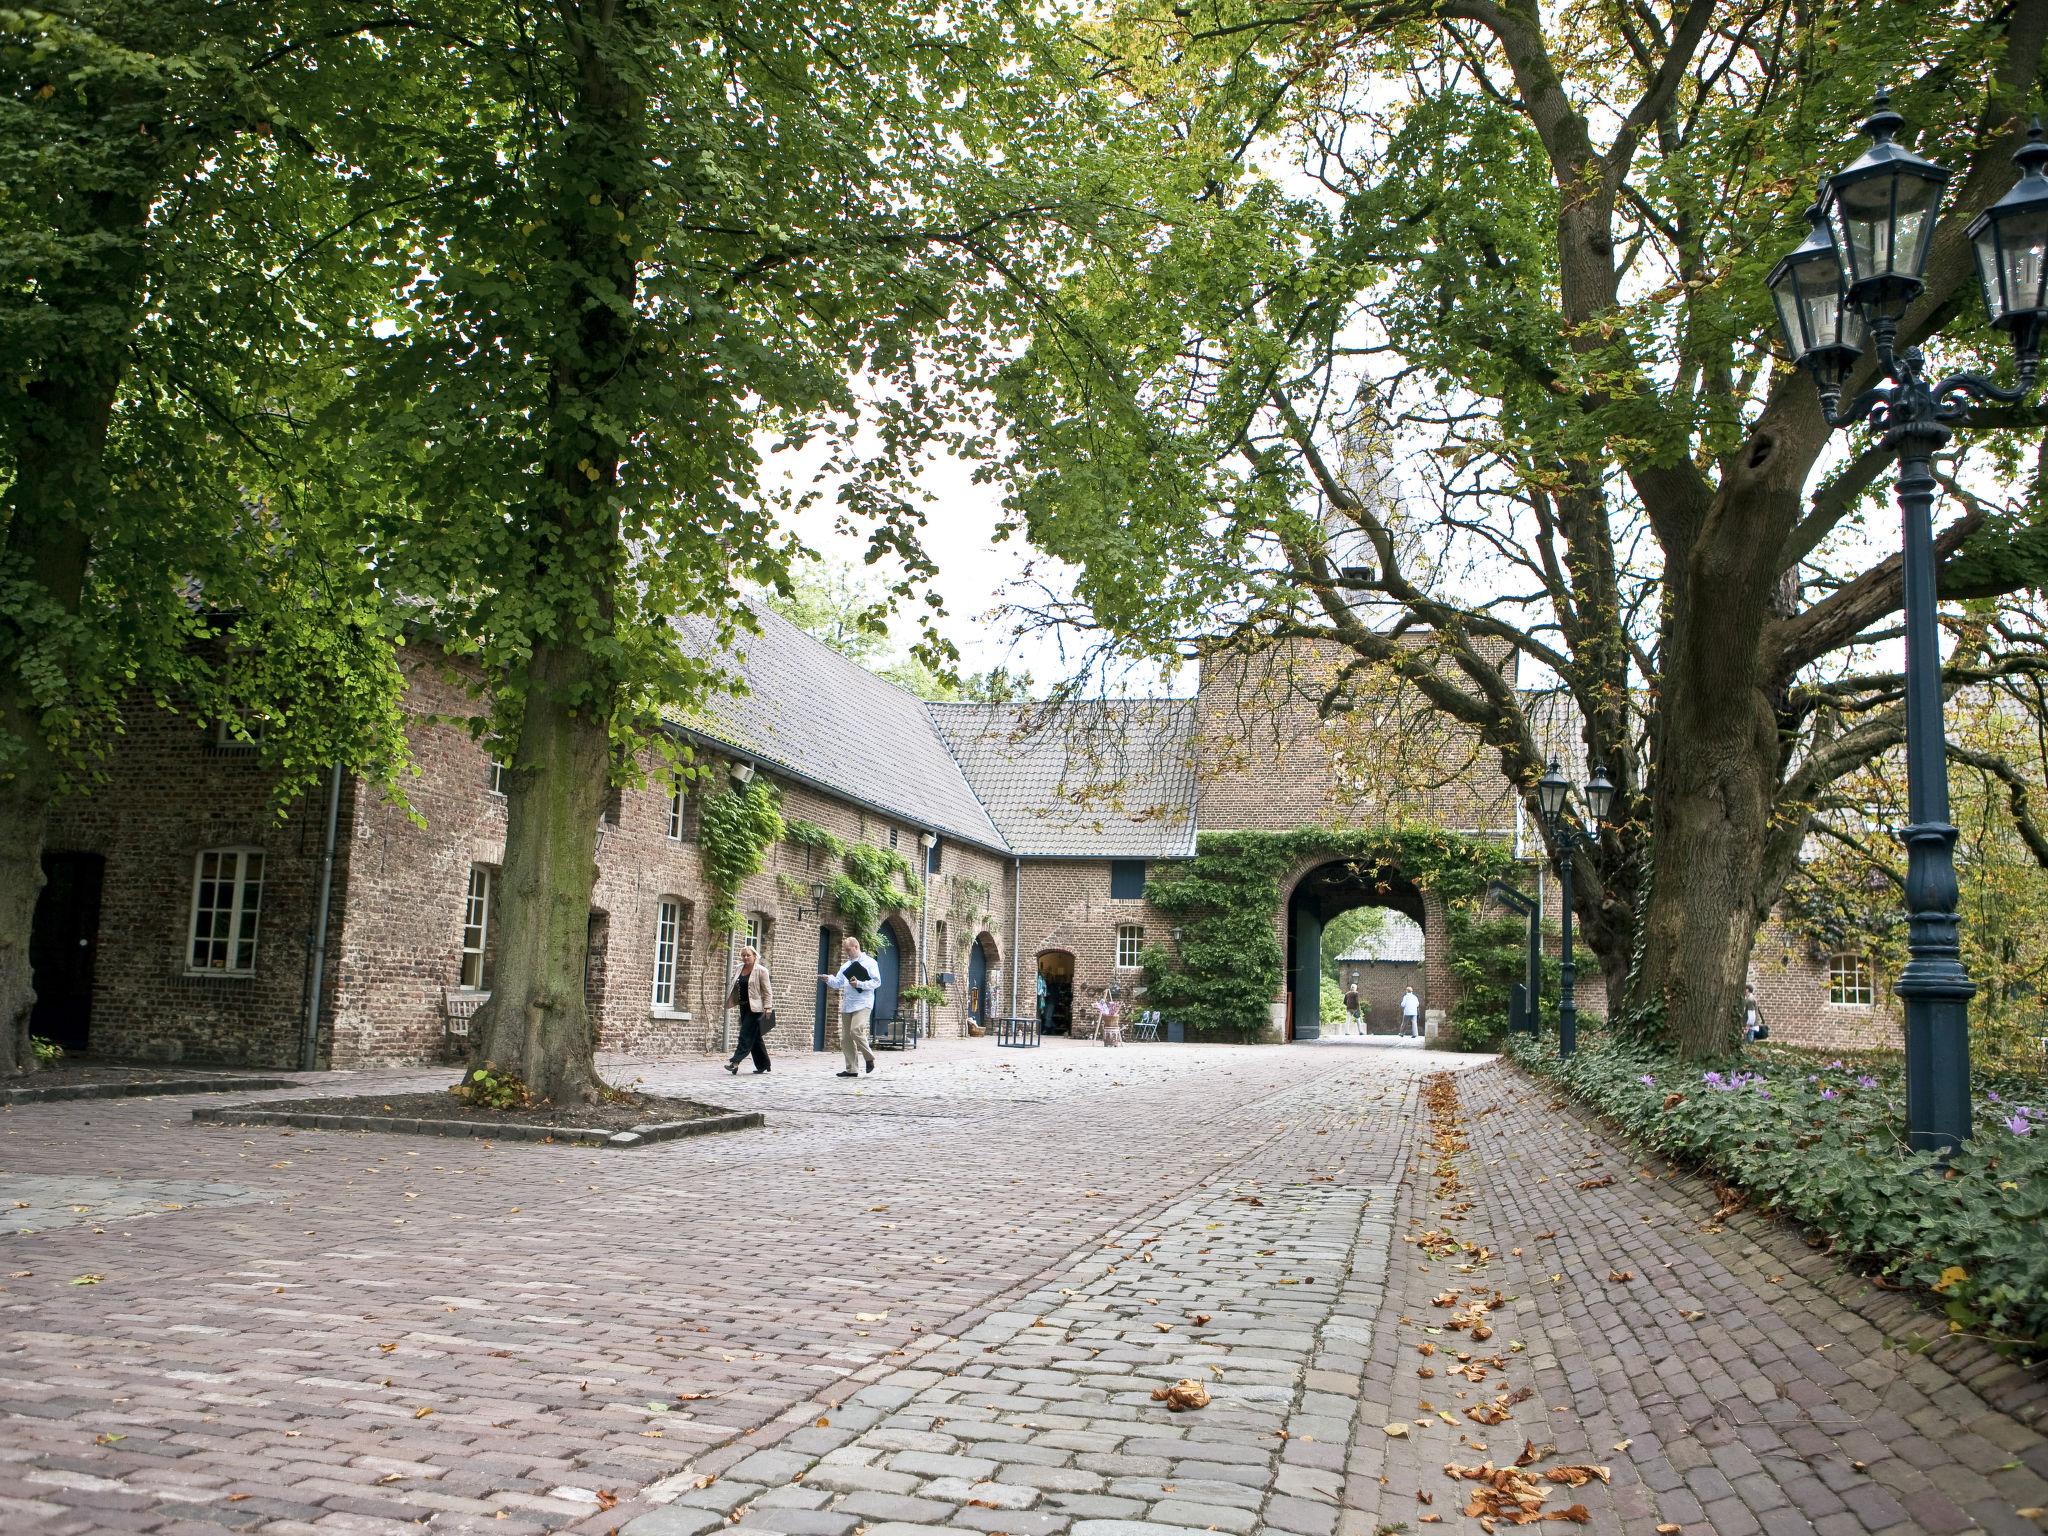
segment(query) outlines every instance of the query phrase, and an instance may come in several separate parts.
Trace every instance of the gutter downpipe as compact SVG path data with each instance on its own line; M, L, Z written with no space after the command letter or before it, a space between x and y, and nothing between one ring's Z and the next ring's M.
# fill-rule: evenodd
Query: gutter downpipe
M332 771L322 865L319 903L309 958L310 980L301 1047L301 1071L317 1070L318 1037L324 984L325 956L329 926L343 771L341 763L337 762Z
M1021 857L1013 857L1013 907L1011 931L1009 993L1010 1016L1016 1017L1018 1008L1018 988L1021 963Z

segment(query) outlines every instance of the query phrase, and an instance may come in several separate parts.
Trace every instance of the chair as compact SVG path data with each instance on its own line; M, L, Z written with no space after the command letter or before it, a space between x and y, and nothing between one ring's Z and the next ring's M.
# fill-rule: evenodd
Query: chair
M1149 1010L1140 1014L1131 1027L1132 1038L1137 1041L1155 1042L1159 1039L1160 1019L1158 1012Z

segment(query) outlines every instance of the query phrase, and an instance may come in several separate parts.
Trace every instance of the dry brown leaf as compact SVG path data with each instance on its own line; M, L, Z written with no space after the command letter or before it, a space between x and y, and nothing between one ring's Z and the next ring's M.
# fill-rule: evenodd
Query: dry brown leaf
M1151 1394L1152 1400L1165 1402L1170 1411L1177 1412L1205 1407L1210 1403L1210 1396L1205 1386L1197 1378L1183 1378L1172 1385L1155 1388Z
M1596 1178L1581 1181L1578 1187L1582 1190L1591 1190L1611 1186L1615 1181L1611 1175L1603 1175Z
M1540 1470L1536 1475L1547 1481L1573 1487L1583 1486L1588 1482L1596 1479L1604 1485L1611 1483L1609 1468L1603 1465L1566 1464Z
M418 1408L413 1416L416 1419L422 1419L432 1414L434 1410L431 1406Z
M1611 1269L1607 1279L1612 1283L1625 1283L1634 1279L1636 1274L1631 1270L1615 1270Z
M1407 1436L1409 1432L1408 1424L1401 1422L1393 1422L1383 1426L1384 1432L1387 1436L1398 1438Z
M610 1490L600 1489L596 1491L596 1498L600 1511L608 1511L615 1507L620 1502L618 1496Z

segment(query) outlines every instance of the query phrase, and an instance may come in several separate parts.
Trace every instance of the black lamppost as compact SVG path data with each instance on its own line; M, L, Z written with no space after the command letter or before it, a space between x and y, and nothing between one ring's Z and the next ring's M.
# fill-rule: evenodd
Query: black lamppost
M1556 850L1561 887L1561 955L1559 1019L1559 1050L1562 1057L1574 1055L1576 1047L1575 959L1573 932L1573 866L1575 850L1589 842L1576 821L1569 815L1573 788L1554 758L1535 787L1538 804ZM1603 767L1596 766L1584 792L1588 809L1595 824L1607 822L1616 790Z
M1949 1150L1972 1134L1966 1003L1976 990L1959 958L1953 849L1958 830L1950 823L1931 520L1935 482L1929 465L1975 400L2009 404L2022 400L2035 384L2043 322L2048 315L2048 150L2037 119L2016 156L2020 181L1968 227L1991 324L2010 333L2018 364L2018 387L2006 389L1966 372L1930 383L1920 350L1895 351L1898 321L1923 288L1922 275L1943 188L1951 173L1892 142L1903 122L1882 91L1862 129L1873 142L1861 157L1829 179L1809 216L1814 232L1775 268L1768 280L1789 349L1816 381L1828 424L1844 428L1869 419L1899 458L1897 493L1902 512L1909 824L1898 830L1907 847L1908 962L1895 985L1905 1007L1908 1142L1915 1150ZM1841 408L1842 388L1869 345L1882 381Z

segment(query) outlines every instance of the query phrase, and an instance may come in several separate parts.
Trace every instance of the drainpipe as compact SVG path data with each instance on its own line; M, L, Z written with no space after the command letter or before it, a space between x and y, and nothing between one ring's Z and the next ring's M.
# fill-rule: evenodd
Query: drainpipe
M921 890L922 894L918 943L918 980L922 983L928 982L931 974L928 961L929 906L933 874L931 868L931 852L937 843L937 835L929 830L920 836L919 843L922 853ZM926 1036L931 1036L933 1026L932 1005L927 1001L920 1004Z
M1009 986L1010 1014L1013 1018L1017 1015L1019 970L1021 963L1021 857L1013 858L1013 909L1011 931L1011 956Z
M310 949L310 980L301 1050L301 1070L317 1069L318 1036L324 984L325 954L330 920L332 889L343 773L342 765L337 761L332 770L317 916Z

